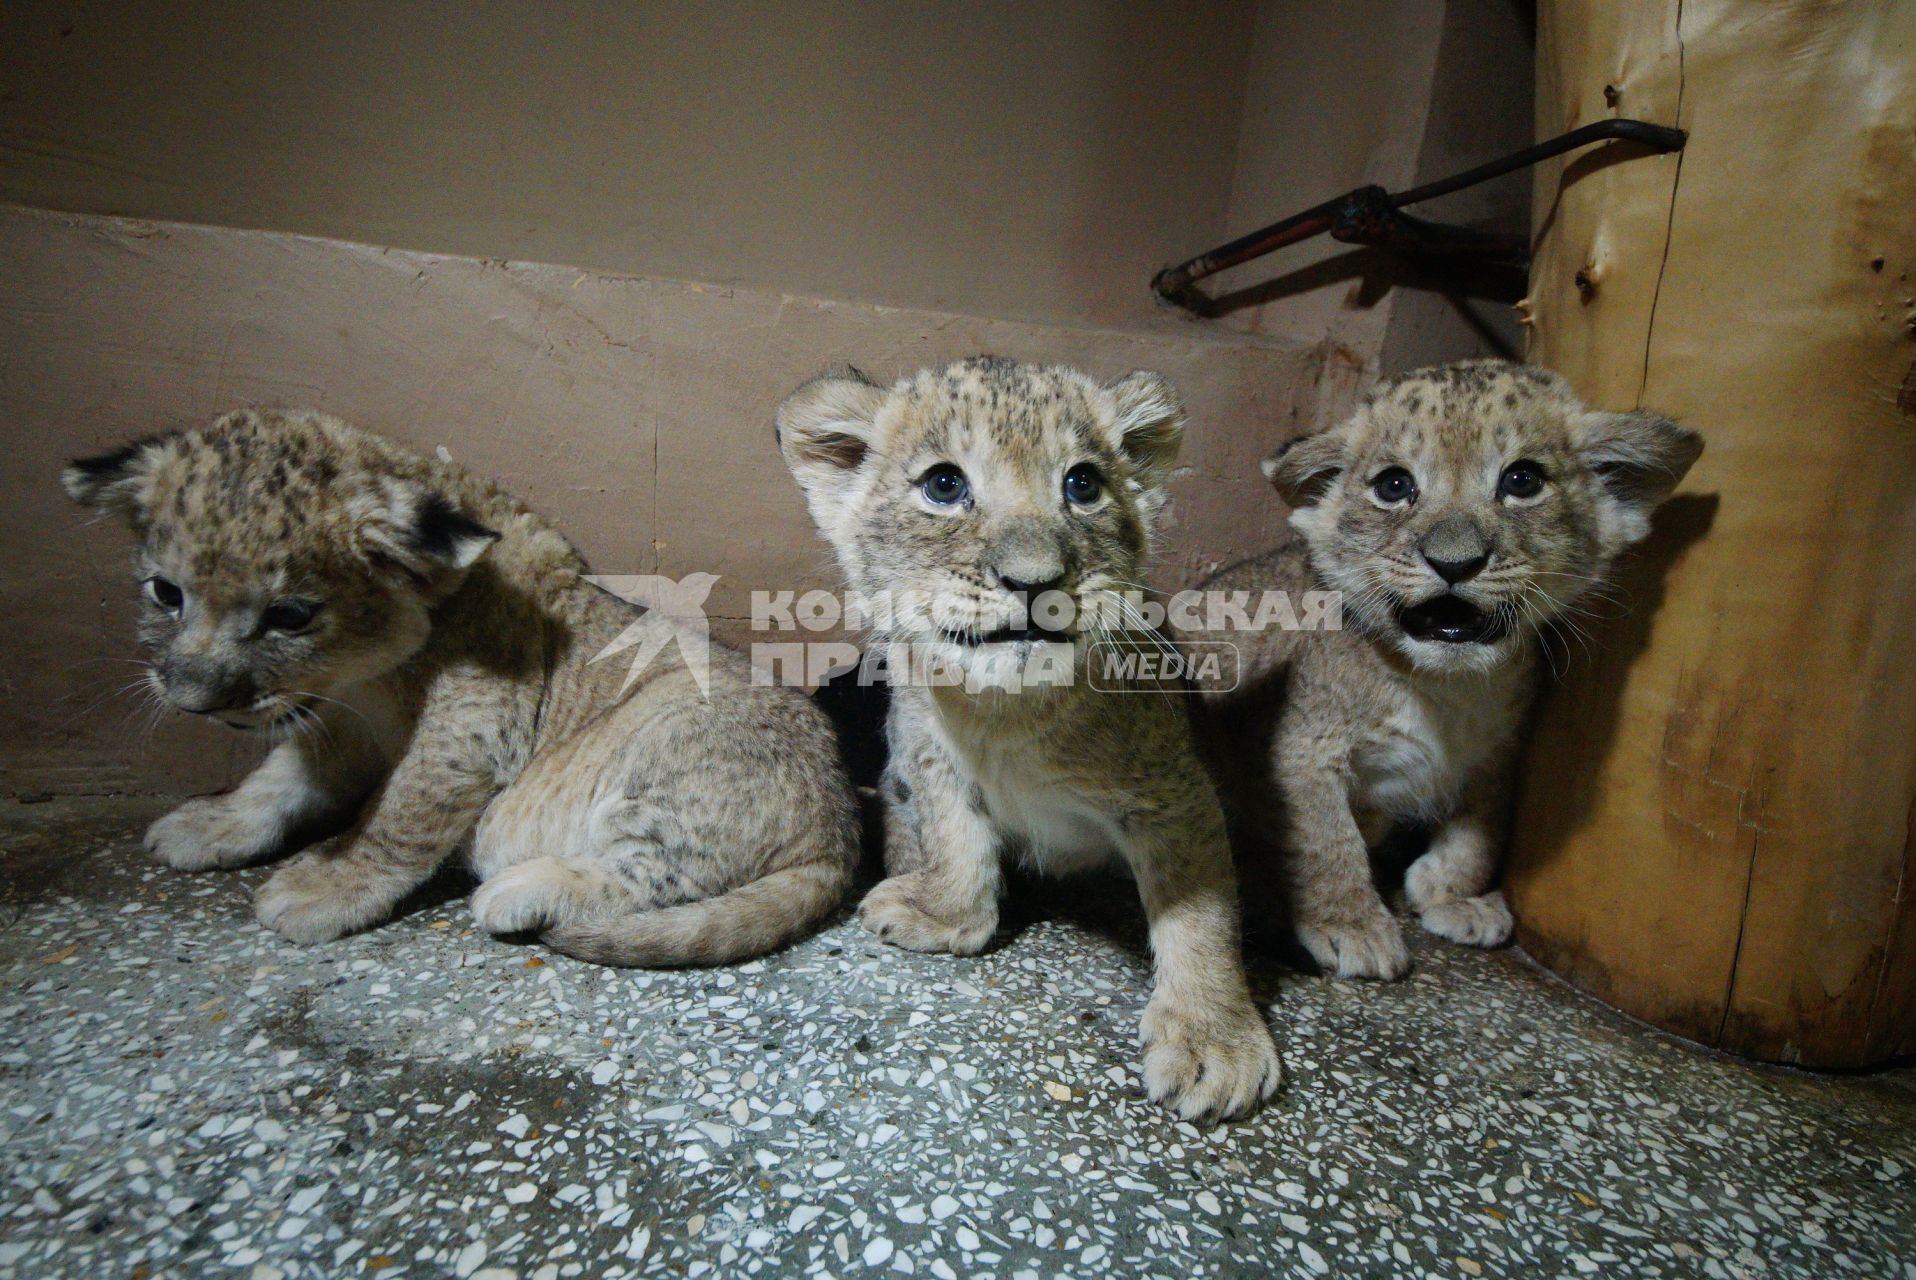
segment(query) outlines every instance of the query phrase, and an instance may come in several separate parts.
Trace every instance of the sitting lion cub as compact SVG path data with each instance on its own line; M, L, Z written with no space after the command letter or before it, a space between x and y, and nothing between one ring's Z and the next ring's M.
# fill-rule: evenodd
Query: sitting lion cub
M1681 479L1703 448L1697 434L1653 413L1588 411L1558 376L1536 368L1488 359L1420 370L1379 386L1344 424L1290 442L1264 469L1294 510L1290 542L1215 574L1200 591L1297 592L1326 586L1341 593L1343 630L1215 633L1182 628L1179 641L1229 640L1243 655L1237 688L1204 694L1207 753L1217 768L1252 900L1286 889L1297 937L1323 968L1345 976L1397 978L1410 966L1405 941L1373 884L1367 850L1400 821L1432 827L1430 846L1407 870L1405 895L1426 929L1455 942L1488 947L1507 941L1513 920L1494 882L1507 819L1514 741L1538 680L1539 629L1600 588L1618 553L1648 534L1651 513Z
M863 924L886 941L914 950L976 954L997 928L1002 854L1015 851L1039 871L1066 872L1122 858L1136 878L1148 918L1158 981L1142 1021L1147 1092L1185 1117L1242 1115L1275 1090L1280 1068L1270 1033L1249 995L1240 955L1235 889L1221 808L1194 749L1183 700L1157 688L1122 694L1086 687L1082 654L1094 631L1138 637L1135 630L1085 625L1091 598L1128 589L1142 576L1149 528L1182 436L1182 408L1160 377L1138 372L1104 386L1077 372L978 357L881 387L854 373L821 376L793 393L776 415L784 455L859 598L891 597L890 619L878 623L894 677L885 783L887 873L861 905ZM898 678L907 651L960 682ZM1032 667L1037 656L1063 660L1035 683L999 678Z
M832 911L848 887L856 864L855 812L828 721L797 691L752 685L745 660L712 646L707 700L677 643L666 643L626 690L627 662L591 660L628 629L670 626L584 581L581 557L544 521L490 484L447 463L424 460L323 414L240 411L203 428L142 441L67 467L63 484L78 502L126 516L141 537L135 568L145 596L140 626L153 686L172 706L265 734L277 745L234 791L190 801L151 826L145 843L159 861L187 870L244 865L344 827L338 847L315 847L278 870L256 895L260 921L296 942L320 942L377 923L467 840L481 885L472 901L477 922L491 933L537 932L553 948L593 962L624 965L716 964L756 955L796 938Z

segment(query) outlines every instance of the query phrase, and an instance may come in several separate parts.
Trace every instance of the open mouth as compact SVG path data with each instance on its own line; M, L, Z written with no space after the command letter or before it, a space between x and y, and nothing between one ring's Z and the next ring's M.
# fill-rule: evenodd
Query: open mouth
M1398 615L1398 623L1406 635L1415 640L1451 644L1491 643L1503 636L1505 628L1499 614L1488 612L1453 594L1446 594L1401 610Z
M226 726L238 730L269 730L286 726L297 720L302 713L311 709L316 699L308 695L267 701L265 705L258 705L235 712L213 713L213 717Z
M1055 631L1031 624L1019 626L1005 626L987 632L947 630L944 637L957 645L974 648L997 644L1046 642L1069 643L1073 638L1068 631Z

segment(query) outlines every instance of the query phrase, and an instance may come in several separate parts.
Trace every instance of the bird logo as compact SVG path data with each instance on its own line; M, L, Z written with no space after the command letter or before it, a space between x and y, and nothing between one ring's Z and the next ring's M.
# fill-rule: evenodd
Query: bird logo
M675 643L702 696L709 699L711 639L704 604L720 576L697 571L677 580L660 575L587 575L586 580L620 598L647 609L647 613L630 624L589 661L593 664L630 649L634 651L620 693L622 697L659 654Z

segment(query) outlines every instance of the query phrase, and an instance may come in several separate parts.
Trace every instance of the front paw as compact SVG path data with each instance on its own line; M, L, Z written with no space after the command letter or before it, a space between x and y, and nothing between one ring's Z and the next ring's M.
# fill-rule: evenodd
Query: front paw
M255 897L255 914L262 924L294 942L308 944L330 941L380 922L392 908L392 895L381 886L369 885L350 863L310 854L283 866L262 885Z
M1513 918L1500 890L1481 895L1437 903L1423 909L1419 917L1425 929L1450 941L1474 947L1492 948L1501 946L1509 940L1514 928Z
M236 808L230 796L193 798L151 824L144 835L144 848L159 862L177 869L191 871L240 866L272 853L277 830L265 830L258 816Z
M1158 994L1147 1005L1141 1028L1144 1078L1147 1095L1185 1120L1226 1120L1246 1115L1275 1092L1282 1077L1279 1055L1267 1026L1247 999L1241 1006L1195 1011L1173 1007L1166 995Z
M1379 900L1348 909L1317 911L1298 919L1297 937L1324 972L1346 977L1394 980L1408 972L1411 957L1399 925Z
M986 946L997 926L996 902L973 903L954 909L940 909L936 914L930 907L931 887L922 873L911 873L885 879L872 889L859 908L859 919L866 929L887 943L911 950L966 955L977 954Z

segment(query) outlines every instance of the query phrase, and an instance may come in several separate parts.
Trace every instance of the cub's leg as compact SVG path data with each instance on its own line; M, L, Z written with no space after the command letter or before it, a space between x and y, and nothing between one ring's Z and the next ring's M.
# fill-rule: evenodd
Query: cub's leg
M346 823L374 786L383 762L371 739L338 718L328 717L323 741L304 736L283 741L233 791L191 799L152 824L144 835L145 848L158 861L181 870L235 867L273 856L298 837L323 834L325 826Z
M482 881L469 902L477 926L494 935L536 933L547 939L555 929L649 910L691 895L693 887L672 877L666 865L683 837L668 812L656 811L627 793L645 789L625 766L627 740L640 731L630 702L572 738L543 751L488 808L474 836L470 865ZM650 872L636 879L621 873L635 867Z
M648 908L600 858L541 855L514 862L484 881L472 895L471 908L478 927L494 935L542 933L557 926Z
M1213 802L1207 812L1194 805L1127 833L1122 849L1139 885L1156 965L1156 985L1139 1029L1147 1094L1185 1119L1227 1119L1247 1113L1274 1093L1282 1076L1278 1055L1269 1029L1250 996L1242 964L1236 890L1222 815Z
M384 920L403 897L424 882L469 835L496 792L506 747L496 736L504 733L510 708L504 698L490 698L467 691L448 691L428 703L409 747L339 847L310 849L279 869L256 893L255 912L262 923L296 942L311 943L334 939Z
M885 769L880 785L883 862L888 876L898 876L918 869L925 864L924 850L918 834L919 822L916 807L912 802L910 784L889 764Z
M472 911L479 926L493 934L536 932L547 946L578 959L615 966L664 967L725 964L762 955L801 937L839 905L851 875L843 859L809 858L733 886L721 881L700 883L680 870L711 860L708 851L634 836L584 856L539 855L513 863L485 881L472 897Z
M862 924L883 941L912 950L968 955L982 951L997 927L1002 874L998 834L974 795L975 790L941 748L929 736L903 743L894 734L894 754L884 789L894 795L901 786L910 806L886 804L886 862L889 875L869 892L858 910Z
M810 708L779 705L792 695L728 689L725 703L707 710L687 677L675 701L662 705L668 689L656 684L566 741L544 751L488 809L473 841L472 864L484 881L471 899L475 921L492 934L536 932L546 945L579 959L602 964L651 967L722 964L762 955L805 935L837 908L852 880L858 852L855 810L827 723Z
M1492 888L1497 874L1498 855L1506 834L1510 779L1500 770L1473 777L1462 796L1459 809L1434 833L1428 850L1410 865L1405 878L1406 897L1426 930L1453 942L1480 947L1497 947L1508 941L1515 925L1502 893Z
M1347 787L1340 773L1316 763L1280 760L1276 782L1284 798L1283 846L1298 939L1325 971L1344 977L1396 979L1409 970L1409 952L1399 926L1379 896L1372 879L1368 847L1352 811Z

